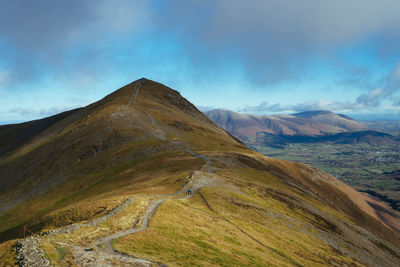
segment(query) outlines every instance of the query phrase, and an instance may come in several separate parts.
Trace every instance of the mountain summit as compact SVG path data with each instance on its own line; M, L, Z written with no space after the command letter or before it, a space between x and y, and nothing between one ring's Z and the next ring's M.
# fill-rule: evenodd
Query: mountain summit
M123 87L99 101L86 107L66 112L44 119L20 124L0 126L0 241L0 265L12 264L16 256L19 265L28 266L34 263L44 266L100 266L126 265L153 266L223 265L228 266L331 266L396 266L400 264L400 217L385 205L354 190L328 174L305 165L268 158L249 149L206 117L176 91L158 83L145 79L141 79ZM24 238L24 232L32 236Z
M145 79L140 79L118 90L99 101L86 107L62 113L48 118L15 125L0 126L0 137L1 142L0 153L2 160L6 163L0 171L0 203L4 203L0 209L2 213L38 191L44 191L69 177L111 166L117 161L129 160L133 158L131 154L132 150L144 156L163 150L168 150L173 146L181 145L187 140L196 139L197 133L201 136L213 135L213 143L218 142L225 144L226 140L235 143L226 132L218 127L208 119L176 91L155 82ZM138 150L134 149L138 144L145 143ZM118 158L112 157L118 151ZM22 195L15 200L15 195Z

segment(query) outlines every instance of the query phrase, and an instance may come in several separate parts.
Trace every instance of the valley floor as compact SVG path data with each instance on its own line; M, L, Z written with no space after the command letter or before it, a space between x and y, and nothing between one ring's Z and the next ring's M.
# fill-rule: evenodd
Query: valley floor
M386 202L394 209L400 211L400 156L398 152L400 149L400 143L394 142L392 143L373 146L365 143L353 144L311 143L299 143L291 144L282 148L275 148L257 145L254 148L261 153L268 156L280 159L305 163L327 172L360 191L368 193L372 196Z

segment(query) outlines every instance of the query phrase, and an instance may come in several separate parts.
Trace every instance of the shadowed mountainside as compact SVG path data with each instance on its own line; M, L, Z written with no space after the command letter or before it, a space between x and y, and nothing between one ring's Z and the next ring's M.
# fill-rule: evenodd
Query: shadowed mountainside
M384 145L391 144L396 141L396 137L389 134L372 130L366 130L368 131L346 132L340 133L315 136L297 136L277 135L269 133L261 132L257 133L256 138L244 139L244 143L251 147L258 145L280 148L293 144L321 143L322 144L326 143L335 144L357 144L361 143L368 144L374 146Z
M15 239L22 238L24 225L34 232L43 232L44 236L24 240L18 247L19 254L27 246L38 246L46 259L54 266L84 265L85 259L101 260L110 265L121 265L127 257L144 259L142 264L191 265L220 265L239 266L248 265L313 266L339 265L358 266L394 266L400 264L400 217L387 206L364 195L323 172L305 165L268 158L247 148L210 120L176 91L144 78L123 87L101 100L86 107L37 121L14 125L0 126L0 241L0 264L10 263L15 252L11 247ZM193 196L184 197L184 189L192 187ZM107 240L106 247L99 245L96 240Z

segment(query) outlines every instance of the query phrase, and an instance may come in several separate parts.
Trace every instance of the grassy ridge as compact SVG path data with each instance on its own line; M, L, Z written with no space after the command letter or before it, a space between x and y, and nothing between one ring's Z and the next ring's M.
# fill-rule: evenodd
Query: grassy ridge
M84 176L78 176L70 179L63 184L54 188L41 196L31 199L0 217L0 229L3 240L15 235L21 236L23 225L27 224L33 231L38 231L42 228L51 226L58 227L74 222L93 218L94 215L100 216L114 207L120 204L127 195L139 192L147 194L173 193L184 184L191 171L201 167L201 160L181 152L168 151L156 154L150 157L140 159ZM6 228L13 230L7 232Z
M122 238L115 242L115 247L122 252L166 263L172 266L209 266L213 265L228 266L326 266L327 262L360 266L352 259L343 255L316 237L307 232L307 227L318 229L318 227L327 228L313 216L295 208L290 207L285 203L270 197L263 198L259 196L260 183L253 183L244 188L239 185L231 187L221 186L201 190L200 194L189 200L170 200L161 206L152 221L148 230L140 233ZM248 168L240 172L253 172L263 184L271 189L280 190L283 185L276 180L266 178L264 174ZM232 177L232 173L226 175ZM237 172L236 177L240 181ZM330 211L335 214L334 210Z

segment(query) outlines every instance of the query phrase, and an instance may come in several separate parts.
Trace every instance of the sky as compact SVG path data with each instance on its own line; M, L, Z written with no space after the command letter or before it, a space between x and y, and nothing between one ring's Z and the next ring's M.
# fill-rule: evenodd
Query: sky
M145 1L137 0L34 0L0 0L0 124L20 122L41 118L94 102L128 83L143 77L160 82L178 91L203 111L218 108L228 109L239 112L259 114L276 114L325 109L340 113L367 118L400 118L400 15L400 0L338 0L332 1L310 0L217 0L149 0Z

